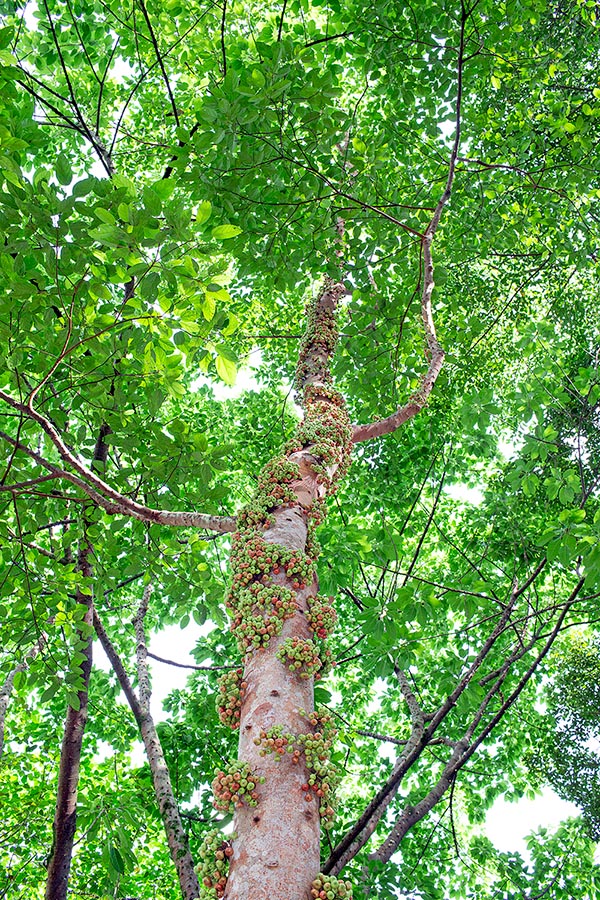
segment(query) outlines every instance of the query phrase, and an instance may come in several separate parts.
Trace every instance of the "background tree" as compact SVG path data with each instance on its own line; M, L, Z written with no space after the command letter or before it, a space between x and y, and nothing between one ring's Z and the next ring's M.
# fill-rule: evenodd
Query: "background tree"
M539 754L551 748L538 706L553 647L565 630L595 629L598 583L598 43L595 3L285 3L275 12L267 4L43 2L4 6L0 36L3 896L193 898L198 862L206 896L221 896L227 859L233 862L227 896L307 896L318 871L316 795L330 829L323 829L320 868L350 881L357 897L597 896L599 881L588 833L578 821L533 844L532 863L496 852L476 829L498 795L519 796L540 784ZM200 670L168 701L169 718L156 729L150 718L146 634L176 623L205 625L195 653ZM87 703L88 718L75 780L78 828L70 841L52 841L64 717ZM241 763L253 763L245 784L251 804L236 810L237 839L225 831L236 772L235 734L218 723L242 718ZM314 690L320 711L312 715L312 677L326 657L300 641L319 640L339 620L331 644L335 670ZM256 358L259 389L217 400L215 383L234 384L239 364ZM87 685L92 596L96 631L112 659L111 674L94 667ZM149 749L149 768L130 763L137 731L128 708L116 700L119 679ZM70 877L48 888L45 866L53 870L59 851ZM302 854L294 816L311 820ZM474 504L456 498L455 485L477 490ZM350 478L342 477L351 438L355 445ZM283 535L285 517L296 519L292 543ZM277 714L260 692L280 692ZM337 813L331 824L334 782L340 781ZM216 812L209 786L219 769ZM284 624L263 652L252 649ZM294 377L305 419L290 395Z

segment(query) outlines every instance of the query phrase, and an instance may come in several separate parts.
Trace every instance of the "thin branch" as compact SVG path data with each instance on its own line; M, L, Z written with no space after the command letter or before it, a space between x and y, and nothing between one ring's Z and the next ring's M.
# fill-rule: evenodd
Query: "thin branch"
M499 621L487 639L474 661L451 693L430 719L426 729L421 732L419 739L406 746L397 760L393 770L387 781L372 799L356 822L337 845L322 869L326 873L338 874L343 868L369 840L385 811L396 794L405 775L420 756L435 734L436 730L452 710L503 631L512 609L510 604L505 608Z
M145 586L142 596L135 618L134 623L136 638L136 646L137 666L139 701L144 714L148 712L150 703L151 691L147 661L147 646L145 628L144 624L150 597L153 591L153 587L150 583Z
M96 120L95 124L96 132L100 133L100 126L102 99L106 82L112 63L114 57L120 42L120 37L117 37L111 51L102 75L99 85L98 97L96 109Z
M585 581L581 578L565 603L555 625L539 653L518 682L516 686L493 717L481 731L475 740L470 743L469 738L474 729L470 726L463 739L459 741L439 780L424 798L414 807L406 807L385 840L376 851L370 854L369 858L384 863L388 862L407 832L432 809L452 783L458 771L462 768L492 731L508 710L516 701L551 648L562 627L564 621L571 607L575 603Z
M0 492L5 492L18 493L37 484L45 482L50 480L54 480L59 477L57 474L50 474L48 475L40 476L26 481L0 486ZM18 443L20 442L15 441L16 446L14 447L15 453L18 448Z
M223 0L222 19L221 17L220 35L221 49L223 64L223 77L225 77L227 73L227 60L225 36L226 17L227 7L227 0Z
M284 0L279 21L277 40L279 42L281 41L283 25L286 11L287 4L288 0Z
M70 482L82 489L99 506L110 514L122 514L151 523L175 526L204 528L221 533L235 531L236 523L234 518L183 511L179 512L154 509L143 505L120 493L102 480L98 475L81 463L69 449L51 422L37 411L31 409L0 390L0 399L37 422L49 437L64 461L79 473L80 477L51 463L33 450L0 430L0 437L27 454L39 464L57 476Z
M96 611L94 611L94 627L104 650L115 672L139 728L144 744L152 776L155 793L165 831L172 860L176 869L181 890L184 900L196 900L200 893L199 884L190 852L186 833L181 822L181 818L159 736L149 709L150 688L145 667L145 637L143 633L143 622L150 592L147 585L136 618L136 635L138 642L138 676L141 668L144 685L140 684L141 703L136 695L122 661L110 639ZM144 647L140 653L140 642Z
M226 665L204 666L189 664L183 664L169 659L163 658L147 650L147 656L165 664L176 667L186 669L198 671L207 671L231 669L235 669L239 667L238 665Z
M432 523L439 502L445 479L446 473L446 468L443 473L425 526L422 530L410 563L402 584L403 588L408 583L418 559L421 550Z
M25 657L7 676L0 690L0 758L2 757L4 745L5 726L5 722L8 705L14 686L14 680L18 673L26 671L30 664L38 654L46 641L46 637L43 633L39 638L34 646L26 653Z
M148 28L151 40L163 77L173 112L173 114L177 127L180 127L180 122L178 112L168 76L167 75L162 55L145 5L144 0L139 0L139 4Z

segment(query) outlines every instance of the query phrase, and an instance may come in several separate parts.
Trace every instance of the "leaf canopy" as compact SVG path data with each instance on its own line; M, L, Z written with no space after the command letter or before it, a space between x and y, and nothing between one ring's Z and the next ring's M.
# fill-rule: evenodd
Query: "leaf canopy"
M214 813L208 788L214 768L234 753L234 739L220 728L214 709L217 670L236 658L224 611L228 539L197 528L169 528L95 507L81 486L52 472L66 465L47 429L26 413L29 403L61 435L68 451L120 494L153 509L231 516L252 496L259 468L280 451L298 419L290 390L303 326L303 304L321 277L343 273L346 286L334 374L356 423L384 419L411 398L427 368L420 308L423 234L443 193L458 122L461 131L452 193L435 237L433 309L446 362L427 407L396 433L356 446L353 466L319 531L321 593L335 595L339 621L334 646L337 667L316 695L339 719L338 765L344 777L337 817L324 858L345 840L392 771L415 726L400 671L427 717L446 709L440 731L407 770L371 840L345 867L359 897L369 884L378 897L474 900L545 895L554 900L600 896L600 876L588 829L577 819L530 839L530 860L496 850L480 827L496 798L531 796L545 779L565 782L555 763L539 766L540 747L559 749L565 693L587 670L581 660L567 654L566 681L551 652L564 633L594 634L600 586L598 281L600 134L599 30L595 3L530 0L479 3L293 0L283 4L79 0L0 5L0 378L2 451L0 486L0 682L11 685L4 737L0 896L42 897L65 707L77 703L84 639L76 591L93 592L97 608L127 666L136 652L131 621L145 583L155 585L147 622L156 633L172 624L201 629L194 657L203 668L168 699L160 732L195 852ZM72 890L79 897L179 897L146 766L135 752L136 731L112 673L94 668L81 778ZM390 862L376 855L397 820L429 795L465 734L473 749L435 808L409 831ZM93 546L94 577L86 580L77 569L77 546L85 539ZM547 729L539 700L546 695L560 737ZM586 811L588 784L572 796ZM93 462L101 432L108 455ZM577 717L567 720L580 738L586 731ZM169 670L153 662L155 681Z

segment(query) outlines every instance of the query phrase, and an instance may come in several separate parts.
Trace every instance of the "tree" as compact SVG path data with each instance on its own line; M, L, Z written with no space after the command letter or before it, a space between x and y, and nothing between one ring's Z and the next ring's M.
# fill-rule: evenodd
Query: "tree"
M594 2L340 3L287 0L274 13L269 5L44 0L5 8L0 38L2 222L0 328L5 362L0 389L4 467L0 481L3 649L0 721L4 791L1 896L36 897L290 897L397 897L598 896L600 881L588 832L576 820L534 845L532 865L497 852L475 829L498 795L518 796L537 788L541 692L553 649L575 628L594 630L600 581L597 279L600 86L596 74L600 41ZM193 620L204 627L189 688L170 696L167 721L156 725L151 715L147 633ZM218 400L215 386L231 384L257 349L259 389ZM91 668L95 634L107 652L113 673ZM149 764L136 768L129 756L139 728ZM455 485L479 491L476 504L456 497Z

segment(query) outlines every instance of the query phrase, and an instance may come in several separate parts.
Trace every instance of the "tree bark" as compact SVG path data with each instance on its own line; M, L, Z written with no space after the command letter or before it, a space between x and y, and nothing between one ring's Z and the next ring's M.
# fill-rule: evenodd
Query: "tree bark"
M93 599L91 594L83 593L78 589L76 596L77 603L87 607L82 623L90 628L83 653L85 657L81 665L83 686L78 692L79 710L69 706L67 710L60 760L55 816L53 826L53 843L46 885L45 900L66 900L76 824L76 809L82 744L88 710L88 690L92 658ZM90 577L92 573L89 557L92 548L85 543L79 554L78 566L83 575Z
M321 516L320 504L348 462L352 434L341 397L330 388L329 360L336 344L335 309L345 288L328 280L316 300L309 305L309 322L297 369L297 387L303 392L305 417L286 455L268 465L261 475L264 493L239 516L240 527L233 540L232 565L233 581L227 604L232 612L234 631L243 638L247 609L239 611L244 589L286 590L293 599L293 612L283 619L281 630L258 648L250 647L245 657L238 760L248 765L252 773L265 781L258 788L258 803L255 807L240 803L235 811L233 852L225 896L226 900L303 900L309 896L312 882L319 872L320 832L319 800L306 790L309 774L304 754L283 753L279 762L273 753L264 755L264 734L278 725L284 733L295 736L315 732L304 714L314 711L313 677L306 671L291 670L280 658L289 639L308 641L314 636L309 619L310 607L319 587L313 565L316 552L311 532ZM300 559L305 568L300 575L289 557ZM244 574L259 559L250 578ZM251 613L257 616L257 607L250 605ZM273 621L265 614L265 625Z

